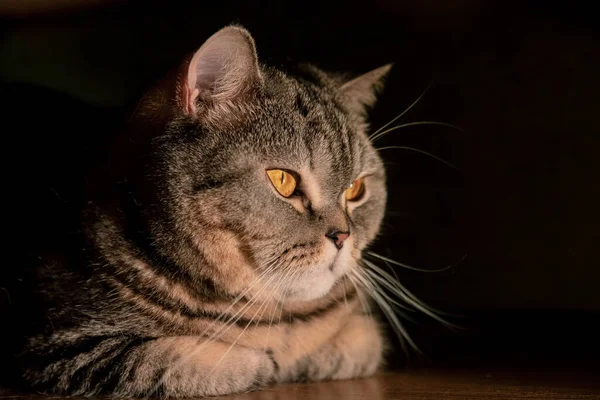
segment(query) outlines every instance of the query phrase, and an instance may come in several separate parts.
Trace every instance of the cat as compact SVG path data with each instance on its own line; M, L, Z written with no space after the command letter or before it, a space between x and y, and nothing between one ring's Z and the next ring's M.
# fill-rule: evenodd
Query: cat
M379 321L368 312L368 281L361 274L363 250L377 238L386 203L385 168L367 136L367 113L392 66L386 65L352 79L304 64L293 74L259 63L253 37L241 26L229 25L210 36L202 46L143 96L102 163L90 173L78 242L73 238L74 253L50 252L41 256L36 272L36 300L46 308L40 331L28 336L19 357L27 384L39 391L78 395L110 394L122 396L210 396L244 392L279 383L367 377L382 367L386 345Z

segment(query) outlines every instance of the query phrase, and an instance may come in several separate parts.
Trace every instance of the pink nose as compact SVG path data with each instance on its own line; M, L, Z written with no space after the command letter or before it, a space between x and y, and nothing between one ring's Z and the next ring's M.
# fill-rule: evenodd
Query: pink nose
M328 232L325 236L332 240L337 249L341 249L343 245L343 242L350 236L350 232L332 231Z

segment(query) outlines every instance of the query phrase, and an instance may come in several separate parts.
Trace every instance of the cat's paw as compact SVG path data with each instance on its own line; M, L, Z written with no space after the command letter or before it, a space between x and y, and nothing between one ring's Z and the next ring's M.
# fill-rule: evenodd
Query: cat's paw
M199 386L203 386L200 394L206 396L223 395L237 393L247 392L263 388L274 383L278 367L271 353L267 350L253 349L239 346L235 346L232 350L227 353L222 360L215 359L211 364L213 364L206 375L207 368L204 366L205 373L198 377L201 381Z
M306 381L339 380L369 376L375 373L382 363L383 355L383 339L376 321L371 316L355 315L349 321L347 325L343 327L337 335L312 354L297 361L295 365L288 373L286 380L291 381Z

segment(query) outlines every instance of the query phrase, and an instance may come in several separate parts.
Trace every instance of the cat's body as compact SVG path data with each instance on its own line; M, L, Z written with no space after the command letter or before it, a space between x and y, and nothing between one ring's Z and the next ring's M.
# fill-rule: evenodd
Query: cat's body
M242 28L228 27L213 35L184 65L149 92L140 102L106 162L91 175L82 222L81 242L71 242L72 254L42 254L36 278L40 302L47 305L42 332L30 336L21 357L27 381L35 388L59 393L188 396L214 395L245 391L277 382L350 378L372 374L381 364L384 345L377 321L365 311L366 296L353 278L363 250L377 236L386 201L384 165L365 135L364 106L373 103L375 89L390 67L379 68L350 82L308 66L300 77L258 65L252 37ZM277 184L282 184L284 172L295 178L292 195L283 195ZM265 171L281 171L282 180L277 183ZM360 185L362 191L348 192L350 185Z

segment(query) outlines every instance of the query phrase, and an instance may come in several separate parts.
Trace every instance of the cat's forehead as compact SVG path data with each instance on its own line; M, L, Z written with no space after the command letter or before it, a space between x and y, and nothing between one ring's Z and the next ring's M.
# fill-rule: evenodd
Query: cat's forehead
M269 137L267 140L277 152L279 156L287 156L298 159L314 168L324 164L335 169L359 167L361 162L361 158L365 145L365 138L360 126L350 119L347 112L337 98L325 88L320 88L313 84L292 82L290 90L286 90L285 96L275 96L267 101L261 109L264 114L262 128Z
M296 97L292 103L277 102L271 107L263 107L264 118L249 129L254 130L253 135L246 136L250 140L254 140L261 157L268 167L290 169L300 173L309 171L320 181L330 181L340 184L348 184L370 167L373 154L372 148L360 126L348 118L344 109L324 93L320 93L309 88L302 88L295 93Z

